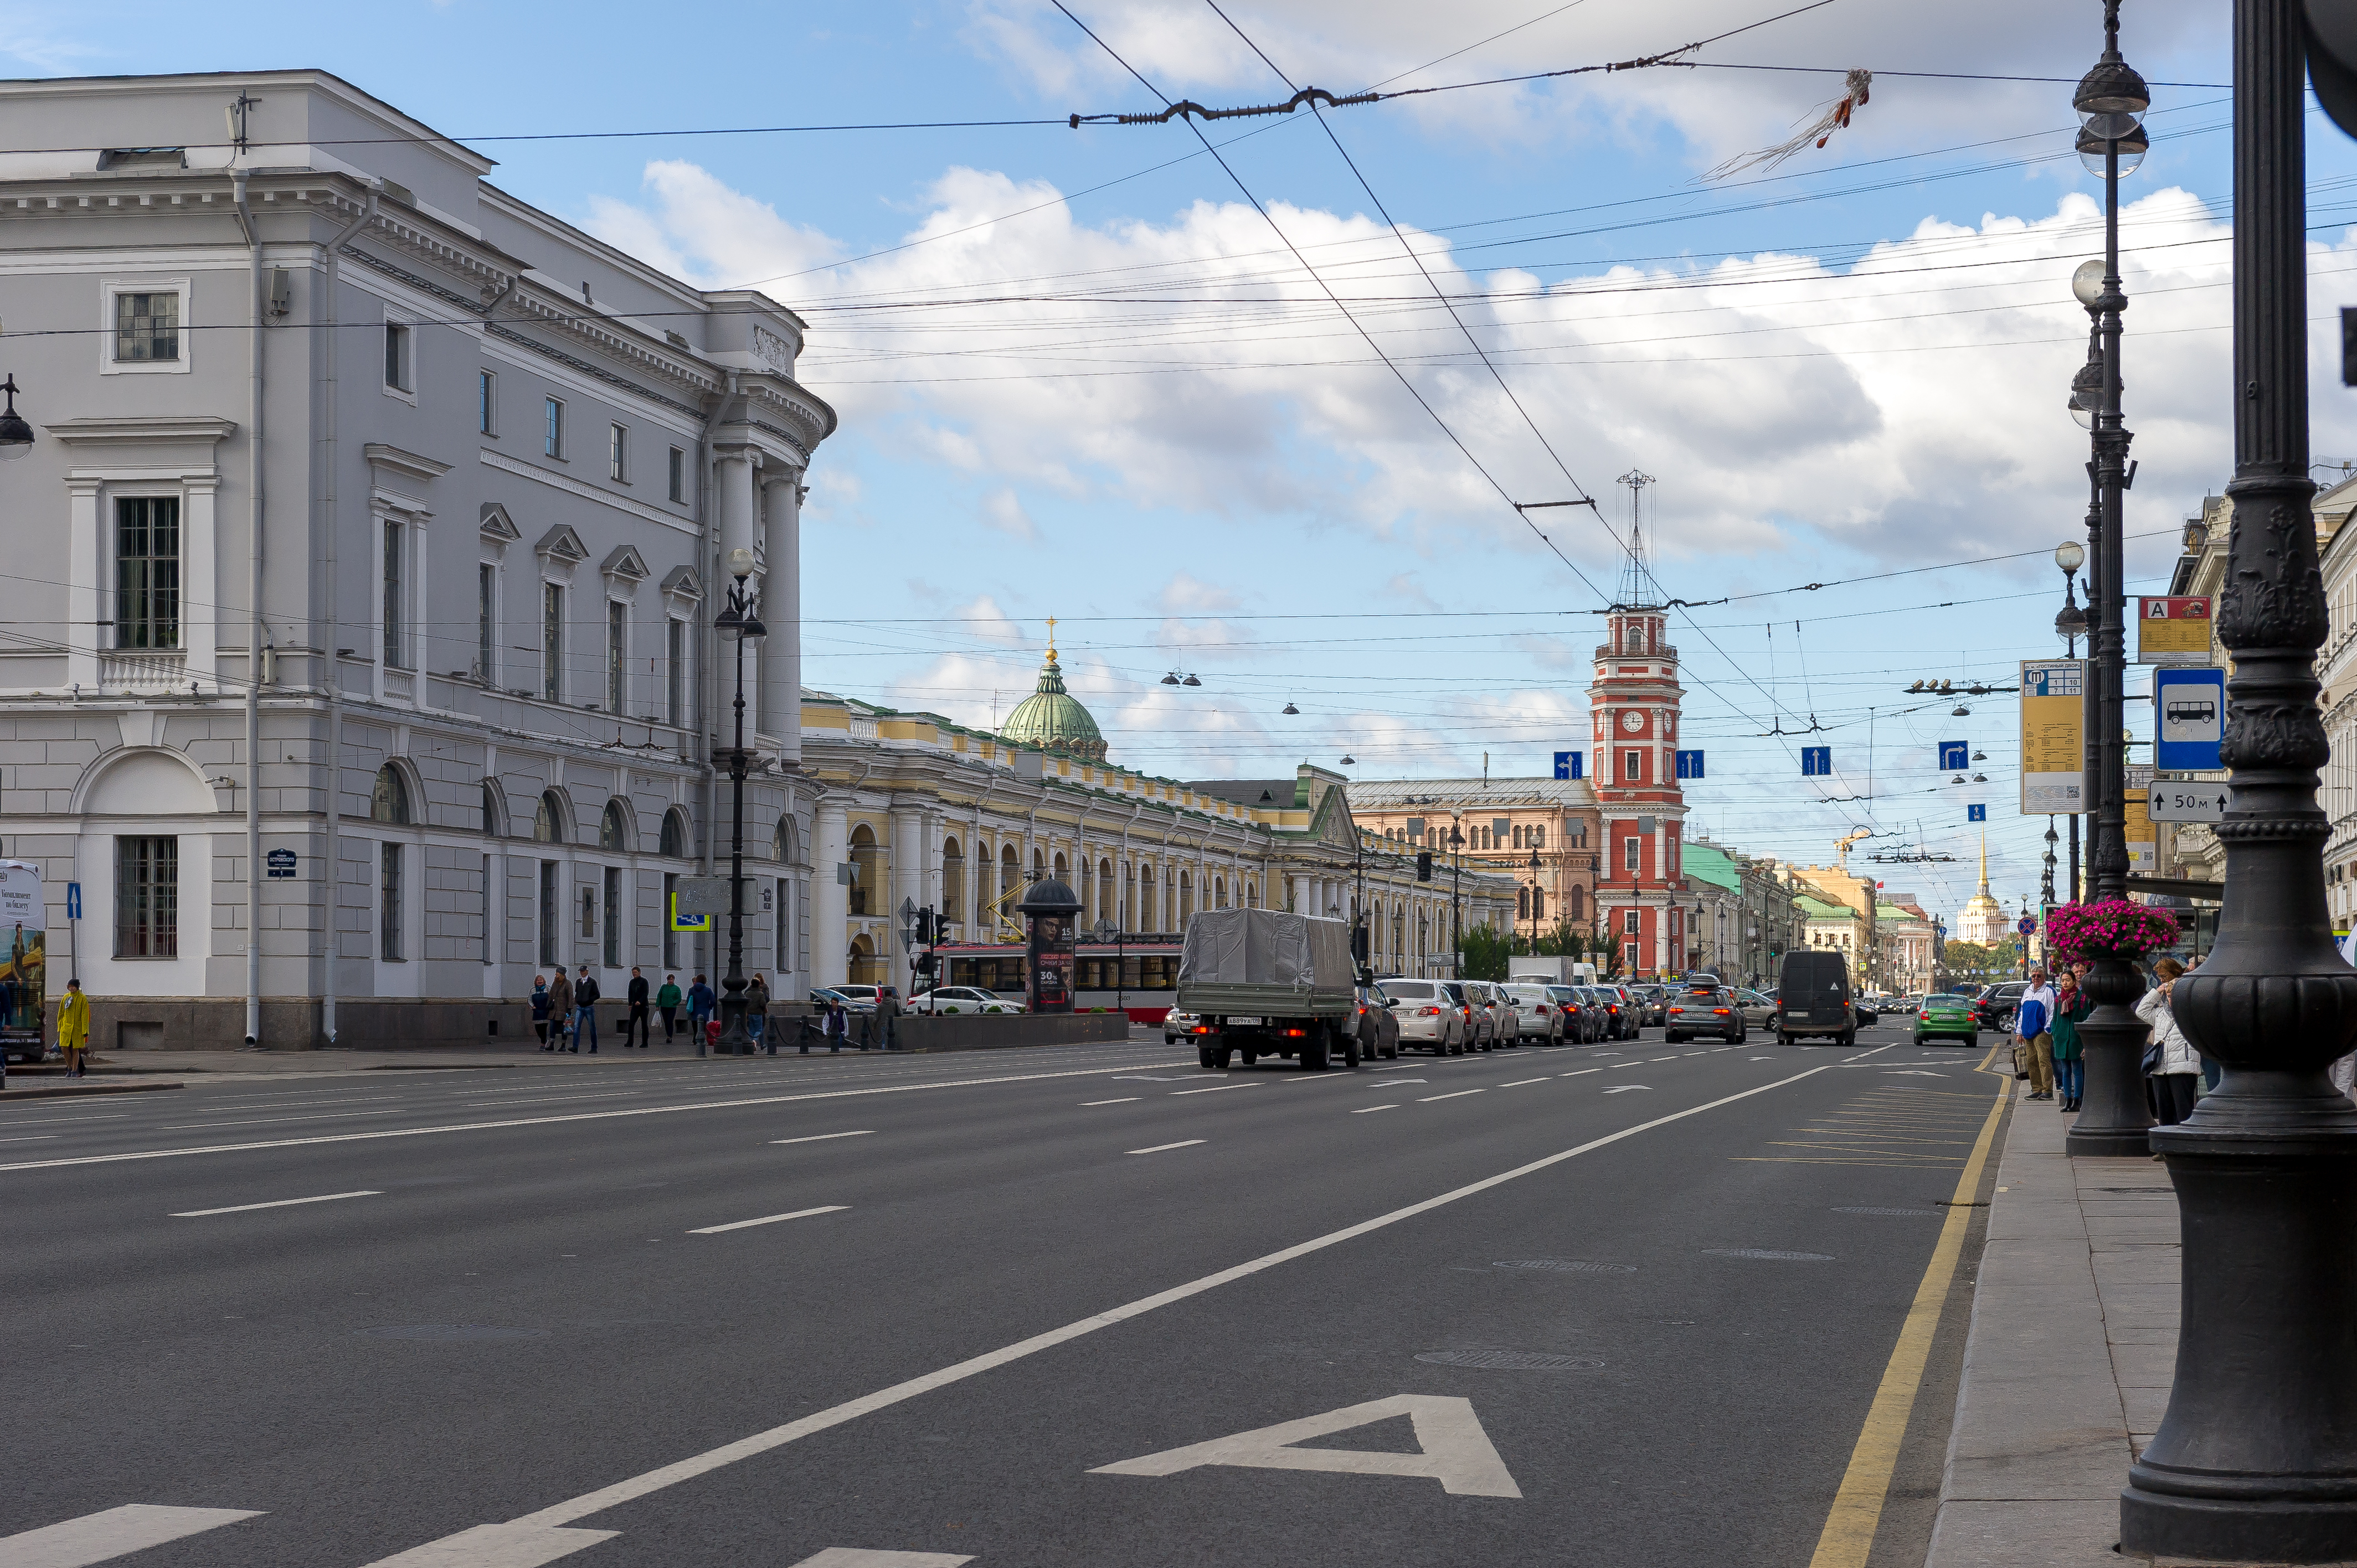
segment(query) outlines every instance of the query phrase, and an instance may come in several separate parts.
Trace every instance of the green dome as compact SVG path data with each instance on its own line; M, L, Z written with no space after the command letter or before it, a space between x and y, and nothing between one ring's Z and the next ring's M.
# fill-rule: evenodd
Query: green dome
M1000 730L1003 736L1013 743L1049 753L1102 762L1108 747L1088 709L1067 692L1054 648L1050 645L1035 693L1016 706Z

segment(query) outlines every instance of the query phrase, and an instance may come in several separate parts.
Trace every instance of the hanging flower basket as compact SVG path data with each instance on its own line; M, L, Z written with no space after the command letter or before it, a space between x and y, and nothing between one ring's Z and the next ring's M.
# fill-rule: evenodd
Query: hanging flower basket
M2134 961L2154 951L2172 947L2179 939L2178 924L2169 911L2124 899L2113 899L2057 907L2047 916L2046 942L2050 953L2061 959L2092 961L2109 957Z

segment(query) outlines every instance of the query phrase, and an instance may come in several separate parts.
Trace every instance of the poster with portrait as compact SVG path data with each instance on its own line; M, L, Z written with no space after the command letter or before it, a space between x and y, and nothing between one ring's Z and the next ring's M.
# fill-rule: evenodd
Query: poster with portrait
M37 866L16 861L0 861L0 1043L11 1057L38 1050L43 1038L45 993L45 939L46 913L41 874Z

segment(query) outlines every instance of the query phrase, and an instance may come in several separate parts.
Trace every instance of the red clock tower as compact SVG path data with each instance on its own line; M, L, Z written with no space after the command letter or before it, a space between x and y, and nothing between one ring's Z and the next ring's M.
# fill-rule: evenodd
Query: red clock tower
M1609 620L1609 640L1598 648L1590 693L1594 752L1593 788L1599 808L1601 839L1596 896L1599 935L1618 950L1624 976L1650 978L1683 969L1692 905L1679 902L1684 887L1681 859L1685 807L1676 768L1682 694L1675 650L1667 640L1667 612L1644 564L1632 521L1631 558Z

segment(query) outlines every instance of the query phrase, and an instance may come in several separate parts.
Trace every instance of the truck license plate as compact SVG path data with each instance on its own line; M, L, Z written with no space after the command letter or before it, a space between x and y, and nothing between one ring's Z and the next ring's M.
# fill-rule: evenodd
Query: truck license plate
M1231 1016L1226 1023L1231 1026L1257 1026L1263 1025L1264 1019L1258 1016Z

